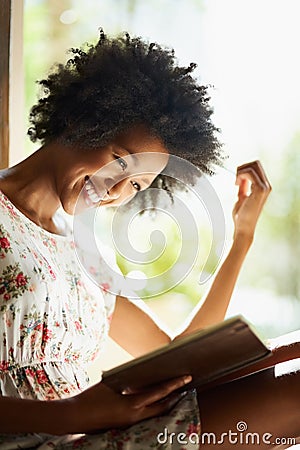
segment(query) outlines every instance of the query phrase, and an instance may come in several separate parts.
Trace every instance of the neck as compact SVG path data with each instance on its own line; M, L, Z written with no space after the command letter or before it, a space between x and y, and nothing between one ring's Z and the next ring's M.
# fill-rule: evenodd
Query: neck
M10 168L0 172L0 188L4 193L20 211L41 227L53 232L57 231L53 218L57 210L61 205L59 197L56 189L55 174L51 156L52 150L50 145L41 148L20 163Z

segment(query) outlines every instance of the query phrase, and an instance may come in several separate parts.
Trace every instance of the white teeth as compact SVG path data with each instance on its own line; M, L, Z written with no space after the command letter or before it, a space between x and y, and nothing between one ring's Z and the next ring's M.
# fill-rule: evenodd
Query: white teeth
M100 201L101 199L97 194L93 193L89 193L91 192L87 193L89 194L89 196L94 203L96 203Z
M101 199L98 194L97 194L93 185L89 179L85 184L86 191L88 195L88 196L93 203L98 203Z
M94 189L93 185L90 180L88 180L85 185L87 190Z

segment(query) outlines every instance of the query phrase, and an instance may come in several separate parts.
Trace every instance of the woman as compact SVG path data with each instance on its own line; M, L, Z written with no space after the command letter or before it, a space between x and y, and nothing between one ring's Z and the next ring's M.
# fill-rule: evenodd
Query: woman
M156 436L166 427L175 433L197 431L220 433L233 428L238 420L244 420L257 432L267 431L277 436L293 436L299 433L298 408L298 374L277 380L269 370L201 393L189 392L182 397L172 392L191 380L187 376L138 393L116 394L100 382L89 389L85 366L103 348L111 317L110 335L135 357L170 342L169 337L143 312L122 295L112 296L98 289L83 272L77 262L73 242L66 225L56 213L61 206L68 213L97 206L117 206L129 200L139 191L155 185L171 154L184 157L197 164L202 172L211 174L213 165L221 162L220 146L215 136L216 129L210 120L211 112L205 87L198 85L191 75L195 65L186 68L177 66L172 51L128 37L110 40L101 30L99 42L85 51L73 48L73 58L64 66L59 66L42 82L43 96L32 109L30 134L32 141L41 140L42 148L17 165L1 172L1 271L0 412L0 448L118 448L131 449L161 448ZM271 188L259 162L238 170L239 197L234 209L235 232L232 247L216 278L203 306L181 336L223 320L242 263L252 242L257 221ZM195 448L195 444L174 442L169 448ZM162 186L171 191L172 183L162 178ZM261 443L257 448L269 448L275 445ZM186 173L186 181L193 182L191 175ZM251 181L251 195L246 194ZM99 174L96 183L92 175ZM103 284L108 281L102 273Z

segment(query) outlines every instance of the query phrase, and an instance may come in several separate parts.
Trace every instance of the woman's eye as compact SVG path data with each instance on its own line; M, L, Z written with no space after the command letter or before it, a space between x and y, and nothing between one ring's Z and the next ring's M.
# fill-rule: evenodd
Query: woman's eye
M127 167L127 163L126 162L123 158L119 157L116 156L117 160L123 171L125 171Z
M140 184L134 181L130 182L132 183L132 185L134 188L135 189L138 191L142 190L141 189L141 186L139 185Z

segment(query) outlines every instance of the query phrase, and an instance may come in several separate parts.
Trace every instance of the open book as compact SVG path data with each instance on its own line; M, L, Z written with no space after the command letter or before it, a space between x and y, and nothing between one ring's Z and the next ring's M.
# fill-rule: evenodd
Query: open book
M193 378L192 382L188 384L188 389L202 386L239 369L268 357L272 353L260 339L252 328L242 316L237 316L224 321L217 325L191 334L176 340L156 350L114 368L103 373L102 381L117 392L121 392L126 388L137 389L156 384L169 379L184 375L191 374ZM180 390L186 390L185 386Z

